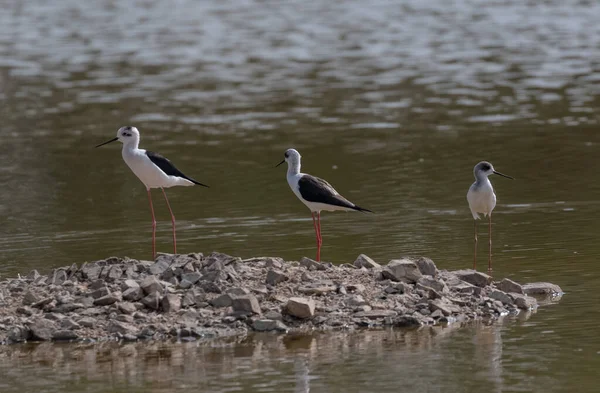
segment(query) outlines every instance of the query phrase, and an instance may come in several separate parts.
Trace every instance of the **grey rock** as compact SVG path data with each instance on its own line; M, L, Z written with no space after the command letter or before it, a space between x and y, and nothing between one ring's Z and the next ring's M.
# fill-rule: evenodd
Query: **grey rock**
M551 283L543 282L537 282L535 283L530 283L523 285L523 292L528 295L532 295L547 296L551 295L552 296L562 295L563 293L562 289L557 285Z
M278 320L282 320L283 317L282 314L276 311L272 310L265 312L264 317L265 319Z
M109 288L107 286L103 285L103 286L93 291L90 295L92 298L97 299L108 295L110 292Z
M438 299L434 300L430 300L429 303L428 302L430 311L434 312L439 309L445 316L451 315L454 313L460 313L461 309L457 306L453 304L447 302L442 299Z
M149 294L156 292L163 293L164 289L163 285L161 283L156 277L152 276L148 276L141 282L140 286L144 293L148 295Z
M8 339L13 342L23 342L29 340L31 337L31 330L28 328L24 326L13 326L9 331L8 335Z
M513 304L513 300L509 295L502 291L498 290L494 290L489 293L489 297L495 300L498 300L504 304L508 304L509 305Z
M157 258L157 261L148 268L149 273L155 276L159 276L160 275L164 272L166 271L170 264L166 259L162 258L161 259L162 255Z
M362 268L363 267L369 269L378 268L382 267L372 259L366 255L364 254L360 254L354 262L353 265L358 268Z
M378 310L365 311L361 311L353 314L354 317L361 318L378 319L388 317L392 317L397 316L397 312L393 310L377 309Z
M437 273L437 268L435 264L430 258L424 257L420 257L412 259L417 266L421 274L430 276L435 277Z
M522 286L514 281L507 278L504 278L503 280L499 282L496 286L501 290L508 293L516 293L523 294L524 292Z
M289 330L287 326L280 320L260 319L254 320L252 326L254 330L259 331L278 331L285 332Z
M117 305L118 310L124 314L128 314L128 315L132 314L137 311L137 307L132 303L128 302L122 302Z
M196 283L200 280L201 276L202 275L198 272L188 272L190 273L185 273L181 275L181 280L183 281L181 282L186 281L192 284L192 285Z
M70 318L64 318L60 321L60 325L61 329L72 330L76 330L81 328L81 325L74 321Z
M258 301L255 296L250 294L251 295L235 296L232 297L232 305L234 312L247 312L256 314L260 314L261 312L260 306Z
M537 308L537 301L534 297L518 294L514 293L516 294L511 294L514 300L514 304L520 309L525 310L531 310Z
M226 293L231 295L240 296L247 295L251 293L248 289L239 287L235 287L227 289Z
M363 296L359 295L355 295L353 296L348 296L345 300L345 302L347 306L352 308L359 307L364 305L368 305L368 304L363 297Z
M348 292L362 293L365 292L366 288L365 285L361 284L349 284L345 286Z
M187 308L185 307L190 307L196 304L195 295L192 291L186 291L184 294L181 304L182 307Z
M394 281L401 281L416 282L423 276L414 262L408 259L400 259L398 260L391 260L382 272L383 277L390 279Z
M202 279L199 285L199 286L204 292L209 293L215 293L219 294L223 292L220 286L217 284L213 282L202 282Z
M42 318L37 318L30 323L28 327L31 331L31 339L35 341L48 341L52 339L52 335L56 328L56 324L52 321L48 319Z
M34 269L26 276L26 279L34 282L38 280L41 276L38 271Z
M53 331L51 339L55 341L67 341L79 339L77 333L72 330L68 330L64 329L62 330Z
M108 328L108 332L111 333L117 333L122 335L129 334L134 334L137 330L135 326L127 323L114 320L112 320L109 325Z
M432 318L437 319L444 317L444 313L439 309L433 311L430 315Z
M141 300L141 303L145 305L147 307L154 310L158 310L160 303L161 297L159 292L157 291L153 291Z
M200 281L207 281L205 282L213 283L221 281L226 281L228 276L227 273L221 270L210 270L204 269L202 275L200 279Z
M105 296L98 298L94 300L94 305L99 306L105 306L113 304L116 302L121 300L122 296L121 292L120 291L116 291L114 292L109 294Z
M309 298L291 297L287 302L285 306L285 310L287 314L293 316L297 318L304 319L312 318L314 316L315 308L315 301Z
M268 268L279 269L283 268L284 264L284 260L282 258L278 257L267 257L265 260L265 267Z
M412 315L402 315L391 319L391 325L395 327L418 327L423 325L423 322L418 318Z
M106 280L112 282L117 280L121 278L123 274L123 266L121 265L114 265L109 268L109 269L106 276Z
M81 267L80 271L82 274L83 278L88 280L91 281L96 280L99 278L102 268L102 266L100 266L95 263L86 263Z
M453 290L459 293L466 294L474 294L475 290L475 288L479 288L465 282L461 283L463 284L459 284L452 287Z
M303 257L299 262L301 266L302 266L310 270L327 270L327 265L324 264L313 260L309 258L305 257Z
M428 275L421 277L418 281L418 283L424 286L432 288L437 291L442 293L450 291L449 290L447 286L443 281L439 280L437 280Z
M132 279L127 279L122 282L120 287L122 292L124 292L130 289L140 288L140 286L138 282Z
M228 307L232 305L232 298L233 297L228 294L224 294L217 297L210 300L209 299L209 304L214 307L220 308L224 307Z
M469 269L459 270L451 272L461 280L478 287L485 287L492 283L492 277L484 273Z
M47 305L50 304L54 300L53 297L47 297L33 304L32 307L37 308L42 308Z
M163 297L161 301L161 306L162 310L166 313L177 312L181 307L181 299L178 295L174 294L168 294L164 296Z
M122 294L123 299L129 301L137 301L143 298L144 294L143 290L139 286L136 288L130 288L124 291Z
M282 272L278 270L269 269L266 276L266 283L270 285L274 286L281 282L283 282L289 280L289 277Z
M61 268L57 269L55 269L52 275L52 277L50 281L50 284L55 285L61 285L68 279L67 274L65 270Z
M22 315L29 316L33 315L33 310L29 307L25 306L23 307L17 307L16 311L17 313Z
M83 327L90 328L92 328L96 326L97 325L97 321L95 318L89 317L82 317L84 318L79 319L78 323Z
M132 315L122 314L115 316L115 320L122 322L129 323L133 323L134 321L134 319Z
M31 290L28 290L24 295L22 304L25 305L31 305L39 302L42 298L39 294Z

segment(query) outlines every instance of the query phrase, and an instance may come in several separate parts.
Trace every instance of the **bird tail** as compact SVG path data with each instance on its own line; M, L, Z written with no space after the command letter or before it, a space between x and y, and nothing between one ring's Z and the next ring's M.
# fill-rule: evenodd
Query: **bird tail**
M361 206L355 205L354 204L353 209L357 211L364 212L374 213L374 212L368 209L360 207Z

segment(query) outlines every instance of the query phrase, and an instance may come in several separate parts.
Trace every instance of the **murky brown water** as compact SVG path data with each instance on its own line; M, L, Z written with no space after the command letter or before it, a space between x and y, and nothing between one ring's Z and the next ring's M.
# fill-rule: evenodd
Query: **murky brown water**
M114 347L43 346L1 349L2 390L115 392L126 391L295 391L304 377L314 391L393 391L409 386L415 391L523 391L596 391L600 351L598 302L600 186L598 182L600 63L600 5L594 1L554 0L539 2L507 1L330 1L244 2L146 1L44 2L5 2L0 13L0 218L0 275L7 276L116 255L149 258L150 219L144 188L123 163L118 146L92 147L113 136L120 125L135 125L142 131L142 146L170 157L185 173L211 185L211 189L179 188L168 191L179 225L179 251L219 251L242 256L279 255L291 260L314 254L314 235L308 210L289 192L283 168L273 168L287 147L296 147L303 155L304 170L327 179L348 197L378 214L323 214L323 259L350 263L361 251L382 262L403 254L425 254L447 269L471 266L472 224L465 197L474 164L484 158L517 180L494 178L499 204L494 216L496 275L524 281L553 281L567 292L560 304L541 309L530 321L487 328L454 329L440 342L409 346L403 332L305 338L300 349L286 345L284 337L214 347L192 344ZM155 192L161 251L170 251L170 222L159 193Z

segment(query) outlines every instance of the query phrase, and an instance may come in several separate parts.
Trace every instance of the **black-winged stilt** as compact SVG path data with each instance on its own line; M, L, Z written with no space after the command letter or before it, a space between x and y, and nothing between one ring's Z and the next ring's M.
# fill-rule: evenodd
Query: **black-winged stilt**
M496 196L492 185L488 178L489 175L496 174L513 180L513 178L496 171L490 162L483 161L476 164L473 171L476 181L470 187L467 196L470 209L474 219L474 235L475 241L473 269L476 269L477 240L477 220L481 218L478 213L482 213L489 218L489 248L488 271L492 271L492 223L491 214L496 205Z
M321 210L330 211L334 211L338 210L347 211L373 212L370 210L359 207L342 196L326 181L314 176L300 172L301 164L301 157L298 151L294 149L288 149L284 155L284 159L276 167L286 162L288 163L287 180L290 187L294 193L311 211L317 242L317 249L316 260L320 262L320 251L322 243L320 217Z
M208 188L207 185L200 183L184 174L180 171L166 158L156 153L146 150L138 148L140 137L140 133L136 127L126 126L119 129L115 138L96 146L99 147L118 140L123 144L122 152L122 156L125 162L133 172L142 182L146 186L152 217L152 248L153 258L156 258L156 223L152 201L151 192L151 188L160 188L162 191L171 216L173 235L173 241L174 253L177 253L176 244L176 235L175 218L172 211L164 188L176 186L187 186L200 185Z

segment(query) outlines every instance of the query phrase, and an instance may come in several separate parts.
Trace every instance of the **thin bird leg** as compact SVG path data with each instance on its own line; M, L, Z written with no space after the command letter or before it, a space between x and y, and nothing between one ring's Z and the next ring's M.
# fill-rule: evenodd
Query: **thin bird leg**
M177 254L176 243L176 229L175 218L171 208L167 197L164 188L161 188L168 208L171 216L172 226L173 236L173 240L174 254Z
M321 211L317 212L317 217L318 229L319 243L319 247L321 247L323 240L322 241L321 227L320 212Z
M148 198L150 206L152 218L152 251L153 259L156 259L156 223L153 206L151 194L151 190L149 189L147 190L148 194Z
M488 267L488 271L491 272L492 270L492 224L491 213L488 215L489 219L489 252Z
M316 260L319 261L320 261L320 237L316 219L315 214L314 212L311 212L314 227L316 236L317 247L317 251Z
M476 270L476 264L477 246L478 242L477 231L477 220L474 220L474 253L473 270Z

